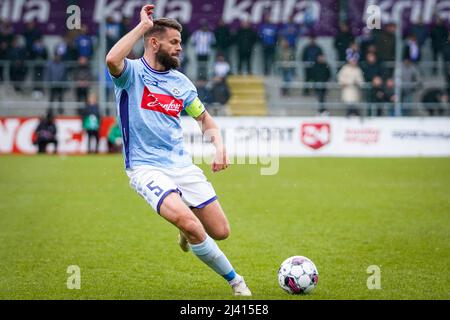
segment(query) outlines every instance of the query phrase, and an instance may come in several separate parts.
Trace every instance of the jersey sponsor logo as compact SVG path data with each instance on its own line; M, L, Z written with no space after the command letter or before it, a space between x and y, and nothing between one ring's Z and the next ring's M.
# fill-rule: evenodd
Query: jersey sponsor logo
M316 150L321 148L330 142L331 134L330 123L306 123L301 125L301 139L302 143L311 148Z
M160 112L173 117L178 117L183 107L183 100L174 98L173 96L155 93L152 92L145 86L141 103L141 108L154 111Z

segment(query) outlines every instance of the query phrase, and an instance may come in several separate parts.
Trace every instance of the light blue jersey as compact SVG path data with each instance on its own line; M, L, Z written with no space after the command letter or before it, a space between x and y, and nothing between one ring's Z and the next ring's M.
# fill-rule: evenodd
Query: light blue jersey
M126 59L124 70L119 77L112 77L114 83L118 114L120 118L123 140L123 148L126 170L142 165L150 165L163 168L177 168L189 166L193 163L191 157L184 147L180 116L181 111L184 110L193 117L198 117L204 112L205 108L198 98L196 88L186 76L175 70L162 72L152 69L145 60L143 58L136 60Z

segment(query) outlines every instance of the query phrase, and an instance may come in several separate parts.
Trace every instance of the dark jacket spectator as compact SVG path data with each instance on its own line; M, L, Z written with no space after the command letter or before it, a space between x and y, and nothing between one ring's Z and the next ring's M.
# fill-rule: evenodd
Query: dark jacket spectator
M414 35L417 41L417 43L420 49L422 48L429 36L429 32L427 26L425 26L422 19L420 15L419 16L419 21L415 24L411 26L411 29L410 33Z
M48 58L48 52L41 38L37 38L34 42L31 49L30 55L30 59L34 61L35 64L33 68L33 81L35 82L34 87L34 91L35 97L40 97L43 93L43 85L45 65Z
M375 44L377 48L383 48L379 50L379 59L384 62L387 61L395 61L395 56L396 44L395 33L396 27L394 23L389 23L382 30L376 31L375 36Z
M386 102L386 98L385 91L383 85L383 80L380 76L376 76L372 79L371 84L369 98L368 100L370 104L369 111L369 116L383 116L383 110L384 102Z
M212 98L212 102L214 103L218 103L224 105L228 102L231 96L231 93L225 78L219 77L214 77L213 82L212 89L211 87Z
M252 74L252 69L251 58L253 49L257 41L257 34L252 28L248 21L244 21L239 28L236 33L235 38L235 42L237 46L238 56L238 67L239 73L242 73L244 64L247 66L247 70L248 74Z
M346 52L347 48L349 48L351 44L355 40L354 37L351 32L348 23L344 22L341 22L339 26L339 31L337 35L334 40L334 46L337 52L338 58L340 62L345 62L346 60Z
M15 91L22 92L23 88L23 83L22 83L25 79L28 71L24 61L26 58L26 51L24 47L20 45L18 37L15 37L12 42L11 47L9 51L9 59L11 63L10 72L10 79L14 82L13 85Z
M311 71L313 75L312 80L316 85L315 91L320 105L319 108L319 113L322 114L329 111L325 107L325 102L327 91L326 83L331 79L331 73L330 68L325 59L325 57L322 53L318 58Z
M51 111L49 111L46 117L42 118L41 119L34 133L33 139L33 143L38 146L38 153L46 153L46 149L48 144L54 144L55 148L54 149L54 153L57 154L57 144L58 146L57 137L57 129L54 120L53 115Z
M87 96L89 88L91 84L92 78L91 70L88 59L85 57L80 57L78 60L78 65L73 74L73 79L76 85L76 96L78 102L86 101Z
M97 101L97 97L94 93L90 93L86 103L86 105L82 115L83 130L87 133L88 137L88 153L98 153L99 143L99 133L101 121L101 118ZM92 139L96 140L94 148L92 148Z
M49 100L51 104L55 100L59 100L59 112L61 115L64 111L63 109L63 105L65 86L65 82L67 79L67 69L65 64L66 63L62 61L60 56L55 55L53 60L48 62L45 71L44 78L50 88L50 96Z
M230 62L230 48L233 43L233 40L231 31L228 25L221 19L218 24L218 25L214 31L214 33L216 40L216 50L224 55L225 59Z
M42 38L42 34L37 27L35 21L31 21L26 24L25 31L23 32L23 36L25 40L25 49L28 57L31 56L33 44L34 44L36 40Z
M440 55L442 55L444 49L446 45L449 31L448 30L442 19L438 17L436 23L436 24L431 30L431 44L433 52L433 61L437 61Z
M425 108L428 112L431 117L435 115L440 116L444 116L444 105L448 103L448 96L445 90L438 88L431 88L424 92L422 99L422 102Z
M450 97L450 31L448 34L448 40L446 44L443 49L444 63L444 73L446 78L447 88L447 93Z
M310 41L308 45L304 47L302 55L302 60L304 64L305 74L305 81L308 82L312 82L313 80L313 76L312 69L319 56L323 54L323 51L317 44L314 37L311 37ZM309 90L306 86L303 91L304 96L309 94Z
M385 75L385 70L382 63L378 61L377 56L373 53L368 53L365 60L360 65L364 76L365 82L372 82L373 78L377 76L384 78L386 74Z
M206 107L211 103L213 102L213 99L211 91L208 87L207 84L207 80L205 77L201 77L197 80L196 85L198 97Z

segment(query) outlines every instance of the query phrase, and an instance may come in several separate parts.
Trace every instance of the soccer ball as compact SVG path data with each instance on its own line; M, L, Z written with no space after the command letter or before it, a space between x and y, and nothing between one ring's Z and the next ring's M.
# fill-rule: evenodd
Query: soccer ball
M310 293L316 288L318 281L318 272L314 263L309 259L303 256L293 256L283 261L278 271L278 281L281 288L291 294L297 294Z

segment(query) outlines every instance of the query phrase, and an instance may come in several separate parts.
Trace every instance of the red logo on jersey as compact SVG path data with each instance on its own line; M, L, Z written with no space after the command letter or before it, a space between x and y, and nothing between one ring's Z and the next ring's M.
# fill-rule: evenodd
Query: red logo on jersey
M141 104L141 108L155 111L163 113L174 117L178 117L183 107L183 99L177 99L172 96L162 94L152 93L145 85Z
M330 128L330 124L326 123L310 123L308 124L303 124L301 128L301 141L306 145L311 148L315 150L319 149L330 142L331 131Z

